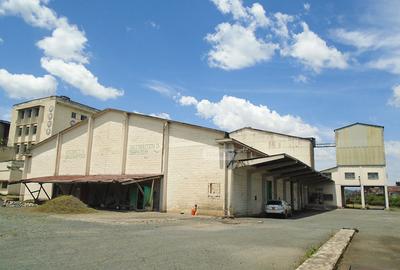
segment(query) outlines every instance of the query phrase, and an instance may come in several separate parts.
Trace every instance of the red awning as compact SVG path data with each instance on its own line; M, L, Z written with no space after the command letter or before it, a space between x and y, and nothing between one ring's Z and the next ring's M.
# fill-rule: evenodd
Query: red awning
M127 175L70 175L48 176L25 179L23 179L17 182L24 183L67 183L65 184L72 183L116 183L127 184L149 180L159 179L164 175L160 174L131 174Z

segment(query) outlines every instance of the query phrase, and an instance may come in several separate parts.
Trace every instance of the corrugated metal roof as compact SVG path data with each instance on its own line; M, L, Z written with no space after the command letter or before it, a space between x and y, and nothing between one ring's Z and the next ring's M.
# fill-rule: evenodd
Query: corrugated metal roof
M267 157L263 157L254 159L248 159L236 161L237 167L244 167L265 168L268 172L276 175L283 178L289 177L302 182L314 183L323 182L333 182L332 180L321 173L315 170L306 164L295 158L289 155L285 154L278 154L276 155L272 155Z
M160 178L164 175L160 174L130 174L128 175L70 175L48 176L40 177L24 179L18 181L15 183L76 183L119 183L136 182L154 179L156 178Z

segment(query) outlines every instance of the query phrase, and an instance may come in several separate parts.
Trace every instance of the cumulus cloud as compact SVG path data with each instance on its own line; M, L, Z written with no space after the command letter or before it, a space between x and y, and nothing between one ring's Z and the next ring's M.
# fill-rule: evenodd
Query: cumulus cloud
M51 29L57 27L58 21L57 15L54 11L43 5L49 1L43 0L3 0L0 4L0 15L5 15L7 14L21 17L28 23L34 26L44 28Z
M71 62L65 62L59 59L55 59L41 58L41 66L51 74L60 78L67 83L81 90L82 94L96 97L102 100L112 99L123 95L123 91L110 87L106 87L102 85L98 82L98 78L93 75L85 66L79 63Z
M399 107L400 109L400 85L399 85L392 87L393 93L393 94L390 100L389 99L389 104L395 107Z
M285 38L289 38L289 34L288 23L290 23L294 21L294 17L287 14L283 14L283 13L278 12L274 14L275 20L274 25L275 25L272 29L273 32L277 35Z
M253 29L244 27L238 24L221 23L216 28L216 33L206 35L206 39L213 47L208 54L208 62L211 67L218 67L227 70L239 69L252 66L259 62L268 60L273 56L274 52L278 47L276 44L266 42L256 37Z
M323 68L334 68L343 69L348 66L347 61L347 56L343 54L334 47L332 46L328 46L325 41L316 34L310 30L307 24L302 22L303 32L294 35L294 42L291 47L289 52L290 56L298 59L302 62L307 66L318 72Z
M303 6L305 11L309 11L311 9L311 5L308 3L304 3L304 5Z
M181 98L180 103L183 105L191 105L195 106L198 115L205 119L209 119L218 127L225 130L230 131L247 126L278 132L299 136L308 137L318 137L319 129L304 122L300 117L287 114L288 115L282 115L264 105L256 105L245 99L229 96L224 96L219 102L213 102L206 99L199 101L193 97L185 97L186 104Z
M178 101L180 105L184 106L188 106L197 105L198 103L197 99L191 96L181 96L179 100Z
M268 62L275 54L278 49L283 57L293 57L297 59L306 66L317 72L324 68L334 68L343 69L347 67L347 56L334 47L327 44L326 41L310 30L307 24L301 21L303 32L296 34L292 32L294 28L299 22L298 17L278 12L269 16L267 15L263 6L259 3L255 3L250 7L244 6L241 0L213 0L213 2L222 14L230 14L233 19L233 23L229 22L220 23L215 28L215 32L207 34L205 40L212 46L207 55L208 63L210 67L220 68L226 70L235 70L250 67L262 62ZM310 10L310 5L306 3L303 8ZM289 28L290 24L293 29Z
M116 98L123 95L123 91L110 87L106 87L100 84L97 78L82 64L89 64L89 59L85 51L87 40L84 32L80 30L77 26L69 23L67 17L60 17L52 10L46 6L48 0L5 0L0 3L0 15L10 15L22 17L24 21L33 26L52 30L51 36L46 37L36 43L37 46L44 51L44 56L41 61L42 65L48 72L80 90L85 95L89 95L104 100L112 98ZM53 76L47 75L46 81L55 80ZM14 89L19 93L28 93L23 89ZM25 82L19 82L16 86L22 86ZM13 78L22 78L17 73ZM25 98L30 98L28 94Z
M4 69L0 69L0 87L3 88L9 97L18 99L23 98L34 98L46 96L55 94L57 86L57 82L55 78L50 75L46 75L42 77L36 77L32 75L28 74L12 74Z
M50 37L46 37L38 42L37 41L37 46L42 49L47 57L59 59L66 61L74 61L80 63L88 63L88 59L84 51L87 39L84 33L78 29L76 25L70 25L64 17L61 21L60 26L55 29Z

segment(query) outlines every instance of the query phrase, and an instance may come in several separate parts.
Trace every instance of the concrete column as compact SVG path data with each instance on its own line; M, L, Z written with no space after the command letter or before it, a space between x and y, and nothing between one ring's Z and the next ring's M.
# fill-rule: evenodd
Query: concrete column
M364 185L361 185L361 191L360 189L361 195L361 199L362 209L365 209L365 202Z
M388 190L386 184L384 187L385 204L385 207L388 211L390 207L389 202Z

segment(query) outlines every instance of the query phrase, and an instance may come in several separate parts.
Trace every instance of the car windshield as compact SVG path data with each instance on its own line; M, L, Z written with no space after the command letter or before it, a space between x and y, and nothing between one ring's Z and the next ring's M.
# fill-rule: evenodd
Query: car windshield
M282 201L276 200L271 200L267 202L267 205L282 205Z

